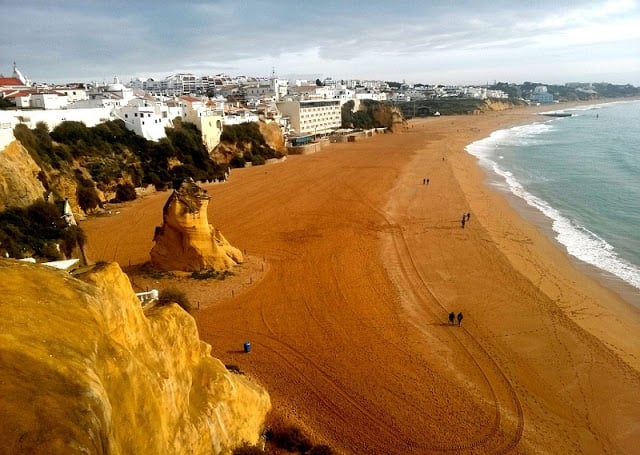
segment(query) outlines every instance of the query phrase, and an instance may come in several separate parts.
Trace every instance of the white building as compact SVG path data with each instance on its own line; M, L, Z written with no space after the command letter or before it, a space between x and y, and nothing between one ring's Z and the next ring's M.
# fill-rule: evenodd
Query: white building
M31 98L32 90L22 90L20 91L16 91L12 93L5 96L6 99L10 99L15 104L17 108L27 108L31 107Z
M283 79L273 78L273 90L275 94L275 101L279 101L288 94L289 81Z
M202 136L202 141L209 153L219 144L223 128L222 117L222 113L216 110L216 103L208 101L208 98L199 98L188 96L181 96L179 99L182 109L182 120L196 125Z
M285 101L276 103L279 111L285 116L289 118L289 124L296 134L301 135L326 135L341 127L341 103L339 99L332 99L330 100Z
M371 90L358 90L355 94L355 98L359 100L366 100L385 101L388 99L387 94L383 92L379 92Z
M75 102L89 99L86 89L79 87L75 87L59 86L52 89L58 93L62 93L67 96L68 103L73 103Z
M61 109L68 105L68 100L67 96L61 93L53 91L46 92L37 92L31 94L30 103L30 107L37 109Z
M202 79L190 73L178 73L159 80L151 78L142 81L142 89L156 96L179 96L183 95L194 94L199 91L203 90L203 84ZM207 87L209 82L207 79Z
M12 117L4 115L5 111L0 111L0 151L4 150L9 144L15 140L13 132L14 127L17 123L16 119Z
M157 112L155 105L133 103L120 107L117 111L117 117L124 121L126 127L140 136L152 141L158 141L166 136L165 127L170 125L167 118L162 119L162 114Z
M92 127L110 120L115 120L115 117L110 108L90 108L84 109L20 110L0 111L0 118L6 119L17 124L23 124L32 129L36 128L37 123L42 122L46 123L50 130L54 128L64 121L74 121L83 122L88 127Z
M224 116L222 120L224 126L241 124L242 123L256 122L259 121L259 116L253 112L248 109L242 108L237 108L230 106L226 106L224 112Z

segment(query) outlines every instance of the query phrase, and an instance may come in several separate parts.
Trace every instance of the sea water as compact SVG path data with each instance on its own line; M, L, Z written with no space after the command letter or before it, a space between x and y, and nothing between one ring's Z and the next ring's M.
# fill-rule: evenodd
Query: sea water
M603 276L616 277L640 291L640 100L594 105L554 112L571 113L570 117L541 117L538 122L493 132L491 136L467 146L467 151L477 157L482 165L490 170L492 184L516 196L544 215L543 219L552 230L554 238L574 257L596 268Z

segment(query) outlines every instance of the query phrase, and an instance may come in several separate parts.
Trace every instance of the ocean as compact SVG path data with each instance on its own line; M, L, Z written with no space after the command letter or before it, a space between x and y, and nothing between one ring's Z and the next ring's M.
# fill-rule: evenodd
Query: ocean
M570 117L541 117L538 122L493 132L490 136L467 146L467 151L478 158L481 165L489 170L490 184L526 202L525 211L535 210L545 216L524 216L543 225L572 257L587 264L607 284L620 280L634 288L631 292L635 297L640 289L640 101L588 105L573 109L548 111L570 113Z

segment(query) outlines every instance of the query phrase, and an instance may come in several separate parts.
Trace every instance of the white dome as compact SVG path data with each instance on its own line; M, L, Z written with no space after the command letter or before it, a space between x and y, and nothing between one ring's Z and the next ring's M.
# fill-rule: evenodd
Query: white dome
M122 84L118 83L113 83L115 84L109 84L107 87L106 91L111 92L120 92L124 90L125 88L126 87Z

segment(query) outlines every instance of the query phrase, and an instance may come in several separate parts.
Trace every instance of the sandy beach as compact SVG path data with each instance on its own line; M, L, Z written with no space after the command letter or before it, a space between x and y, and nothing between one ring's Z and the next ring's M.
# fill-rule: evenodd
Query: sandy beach
M359 454L503 453L596 454L634 454L640 446L640 310L586 273L541 230L521 217L506 197L485 185L485 173L463 147L497 129L534 120L534 107L472 116L436 117L411 121L404 133L382 134L355 143L333 144L312 155L292 156L282 163L232 171L229 182L206 186L210 195L209 220L235 246L245 251L250 260L225 281L165 280L134 276L137 288L175 284L183 287L200 306L194 313L203 339L212 345L212 354L228 365L234 365L268 389L274 406L270 420L298 425L319 444L327 444L340 453ZM116 261L129 270L149 260L154 228L160 224L167 193L155 193L122 207L117 214L80 222L88 237L87 255L91 261ZM464 313L461 326L447 324L450 311ZM251 354L241 352L244 340L252 342ZM460 219L467 211L472 215L463 230Z

